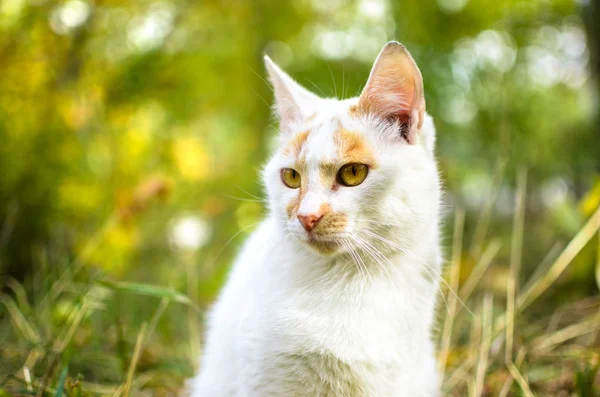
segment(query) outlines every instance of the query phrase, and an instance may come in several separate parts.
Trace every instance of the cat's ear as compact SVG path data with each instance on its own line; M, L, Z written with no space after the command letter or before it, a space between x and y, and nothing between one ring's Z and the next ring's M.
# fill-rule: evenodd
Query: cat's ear
M375 62L370 74L367 84L360 96L358 105L361 113L372 114L391 121L398 121L401 129L400 134L410 143L414 142L415 134L421 127L424 119L425 105L422 76L414 60L404 46L397 42L391 41L384 46Z
M269 57L265 55L264 60L274 91L276 111L279 117L281 131L285 131L290 124L295 121L301 121L315 113L318 108L318 104L321 99L316 95L307 90L297 83L274 63Z

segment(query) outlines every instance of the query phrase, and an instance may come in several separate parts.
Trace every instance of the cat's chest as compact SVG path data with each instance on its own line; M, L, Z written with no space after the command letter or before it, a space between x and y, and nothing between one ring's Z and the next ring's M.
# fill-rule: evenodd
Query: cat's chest
M315 352L329 352L338 357L353 361L370 360L392 361L396 359L399 351L404 351L413 344L415 335L426 335L426 330L419 332L420 322L407 294L382 285L370 288L364 287L355 289L349 288L337 290L333 288L324 291L306 290L296 291L274 302L268 334L280 351L305 354Z

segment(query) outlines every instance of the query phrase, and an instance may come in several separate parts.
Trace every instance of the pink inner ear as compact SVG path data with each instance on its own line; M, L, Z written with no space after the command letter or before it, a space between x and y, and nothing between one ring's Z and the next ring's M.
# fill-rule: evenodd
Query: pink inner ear
M400 123L400 135L410 143L414 142L414 135L422 123L425 104L423 95L421 75L416 65L404 47L397 43L392 43L385 46L374 66L367 84L359 100L359 107L364 112L376 115L388 121Z
M409 143L413 143L414 139L414 122L419 120L413 120L419 117L417 112L412 110L415 108L414 102L415 90L415 86L413 82L409 82L407 78L395 78L380 78L382 80L374 81L362 95L360 101L360 105L362 109L369 113L374 114L392 123L397 122L400 124L400 135Z
M407 84L406 78L399 78L394 79L392 75L387 78L382 78L375 81L368 89L364 99L365 105L368 105L370 111L375 113L383 117L392 116L400 116L404 115L409 117L414 99L414 84L410 83Z

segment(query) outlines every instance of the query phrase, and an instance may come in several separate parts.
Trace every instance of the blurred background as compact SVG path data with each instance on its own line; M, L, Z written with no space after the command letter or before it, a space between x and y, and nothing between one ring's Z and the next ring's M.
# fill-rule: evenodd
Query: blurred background
M503 305L512 268L520 268L516 285L548 270L574 236L583 231L585 240L556 282L520 318L524 325L536 323L568 303L585 305L566 312L588 313L599 310L596 271L599 263L597 227L583 228L600 204L600 136L599 99L600 3L596 0L436 0L418 2L382 0L209 1L173 0L3 0L0 4L0 279L3 294L0 309L0 389L0 393L56 393L68 384L67 394L78 388L89 394L171 395L192 372L201 348L202 316L223 283L234 254L266 212L258 174L271 149L277 129L270 108L273 99L261 59L265 52L303 85L321 96L347 98L358 94L382 45L395 38L409 48L424 75L427 109L437 124L439 163L447 193L445 230L447 254L460 264L456 286L465 281L487 251L486 270L478 279L476 290L493 295L495 304ZM577 376L598 364L597 329L573 365L559 365L541 380L558 379L568 371L568 387L577 388Z

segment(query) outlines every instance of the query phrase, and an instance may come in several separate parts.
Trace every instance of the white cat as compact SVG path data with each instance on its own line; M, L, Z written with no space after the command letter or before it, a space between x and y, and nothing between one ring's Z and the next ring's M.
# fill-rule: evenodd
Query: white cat
M280 124L280 144L262 173L269 200L269 214L246 243L210 316L200 374L191 382L192 397L335 396L439 396L439 382L431 333L441 261L438 237L440 186L433 150L435 138L433 122L425 112L422 77L412 57L402 45L392 41L383 48L374 65L361 97L344 100L322 99L302 88L268 58L264 58L274 89Z

